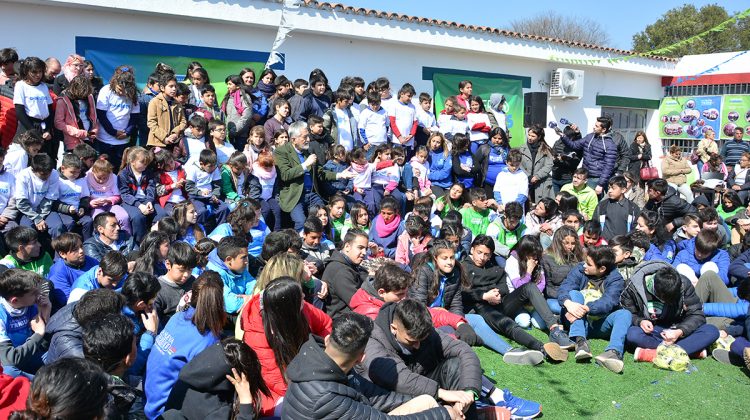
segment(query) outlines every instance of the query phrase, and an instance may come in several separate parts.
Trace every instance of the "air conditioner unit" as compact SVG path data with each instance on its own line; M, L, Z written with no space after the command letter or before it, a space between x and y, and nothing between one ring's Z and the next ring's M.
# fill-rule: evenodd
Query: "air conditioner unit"
M553 71L551 75L550 87L549 94L550 98L573 99L577 99L582 97L583 93L584 71L580 70L566 69L561 68Z

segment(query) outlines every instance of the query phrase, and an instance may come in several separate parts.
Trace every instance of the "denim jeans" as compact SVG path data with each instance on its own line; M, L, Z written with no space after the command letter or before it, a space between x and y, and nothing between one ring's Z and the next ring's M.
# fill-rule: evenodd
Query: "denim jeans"
M555 314L560 314L561 310L562 309L560 304L559 303L558 299L554 298L556 299L547 299L547 303L551 311Z
M307 217L307 211L311 206L316 205L324 206L325 204L321 197L315 192L310 190L305 190L302 194L299 201L295 206L290 213L290 216L293 222L295 231L302 231L304 223Z
M596 319L589 319L588 315L573 322L570 326L569 337L598 338L609 338L609 343L605 350L615 349L621 356L624 352L624 345L628 330L631 324L632 316L628 310L624 309L619 309L603 317ZM570 291L570 298L573 302L584 304L584 296L578 291Z
M679 345L690 355L698 353L705 349L713 343L719 338L719 330L715 326L708 324L703 324L689 335L681 337L675 344ZM627 332L627 342L631 345L638 347L656 349L663 341L661 333L665 328L660 326L654 325L653 332L647 335L640 326L630 326Z
M467 320L470 326L474 329L476 333L484 342L485 346L501 354L505 354L512 347L489 326L481 315L475 314L465 314L464 316Z

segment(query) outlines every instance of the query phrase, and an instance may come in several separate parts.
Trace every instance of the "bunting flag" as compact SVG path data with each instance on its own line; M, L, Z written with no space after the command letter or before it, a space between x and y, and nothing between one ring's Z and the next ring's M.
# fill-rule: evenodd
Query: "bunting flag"
M737 22L746 18L750 17L750 8L733 16L714 27L691 37L661 48L641 53L633 53L632 55L617 57L612 57L605 59L581 59L561 57L552 54L549 58L550 61L560 62L570 64L584 65L613 64L620 61L625 61L637 58L646 58L663 55L672 52L681 47L689 45L711 34L721 32L729 28ZM727 61L730 61L742 54L739 54ZM713 67L716 67L726 63L725 62Z
M280 21L276 37L273 44L268 60L265 67L269 68L274 64L279 63L283 63L283 57L279 50L280 47L293 29L294 27L290 18L298 14L299 8L299 0L284 0L282 10Z

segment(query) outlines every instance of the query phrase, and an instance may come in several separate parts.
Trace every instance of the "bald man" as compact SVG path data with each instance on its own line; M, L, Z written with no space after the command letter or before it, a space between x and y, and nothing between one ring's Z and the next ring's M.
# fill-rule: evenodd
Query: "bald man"
M58 59L54 57L50 57L45 60L46 68L44 78L44 82L48 84L53 83L55 77L61 73L61 64Z

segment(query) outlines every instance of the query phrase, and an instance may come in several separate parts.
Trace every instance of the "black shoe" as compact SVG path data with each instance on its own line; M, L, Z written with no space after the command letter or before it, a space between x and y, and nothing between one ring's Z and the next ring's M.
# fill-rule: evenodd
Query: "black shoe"
M569 350L575 346L575 343L571 340L566 332L561 328L557 328L549 332L549 337L550 341L558 344L562 349Z
M597 356L595 360L598 365L602 366L615 373L621 373L623 369L624 365L622 360L622 356L614 349L610 349Z
M590 350L589 344L586 339L581 339L576 342L575 347L575 358L577 362L588 362L593 356Z

